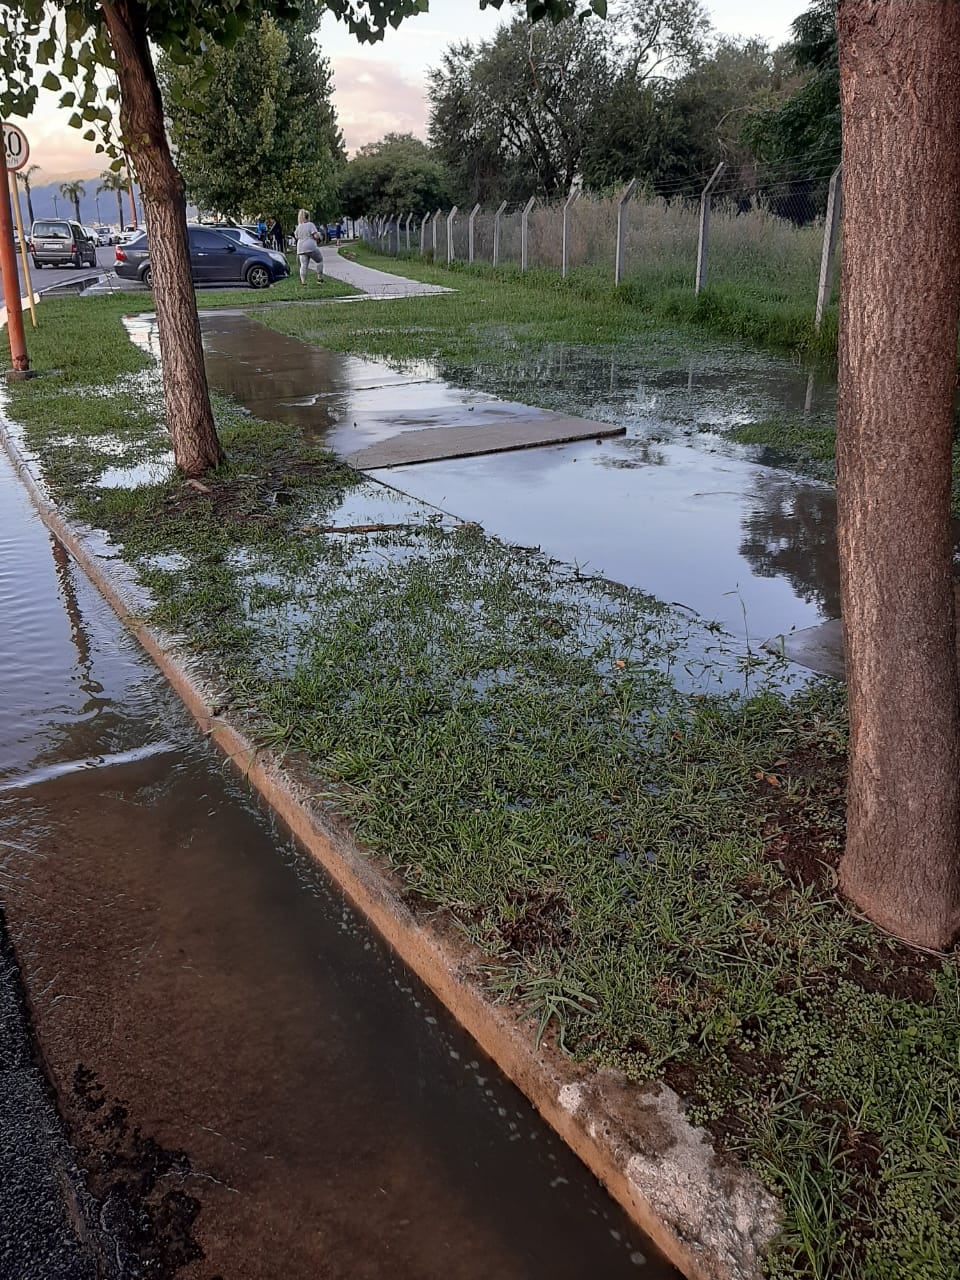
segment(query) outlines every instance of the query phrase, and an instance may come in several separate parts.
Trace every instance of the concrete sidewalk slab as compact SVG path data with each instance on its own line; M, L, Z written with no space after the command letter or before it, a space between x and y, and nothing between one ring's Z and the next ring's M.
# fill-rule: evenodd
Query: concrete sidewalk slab
M332 278L351 284L367 293L378 297L415 296L448 293L453 291L445 287L426 283L368 267L342 256L335 246L324 246L322 250L325 273Z
M345 460L357 469L379 469L511 451L596 438L600 439L623 435L626 429L570 416L531 409L530 417L487 424L447 426L404 431L368 448L347 455Z

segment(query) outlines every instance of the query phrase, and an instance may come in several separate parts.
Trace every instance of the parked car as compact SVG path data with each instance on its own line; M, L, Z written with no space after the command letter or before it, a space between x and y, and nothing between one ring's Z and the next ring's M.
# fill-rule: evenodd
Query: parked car
M97 265L95 240L88 231L76 222L64 219L47 219L33 221L29 247L35 267L73 265L79 268L86 264L92 267Z
M188 230L192 276L195 284L246 284L255 289L268 288L272 283L289 275L289 267L285 259L277 260L282 255L272 255L261 246L252 247L234 242L220 231L197 225L189 225ZM151 288L153 282L146 233L141 234L115 249L115 270L119 277L139 281Z
M257 238L243 227L236 226L220 225L215 229L221 234L246 248L251 248L264 250L280 265L287 266L287 260L281 252L273 249L266 249Z
M104 246L108 246L113 242L111 233L109 228L99 224L92 229L96 238L96 243L98 247Z

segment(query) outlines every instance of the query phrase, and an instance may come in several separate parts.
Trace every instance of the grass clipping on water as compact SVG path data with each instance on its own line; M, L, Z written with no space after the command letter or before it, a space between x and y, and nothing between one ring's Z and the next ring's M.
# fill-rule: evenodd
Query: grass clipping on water
M537 1030L580 1058L674 1086L721 1147L747 1162L784 1199L785 1229L765 1265L770 1276L933 1280L960 1275L959 994L956 964L907 952L841 908L830 872L842 841L844 707L835 686L815 685L785 699L715 633L636 592L589 580L359 478L290 429L254 420L228 404L217 405L228 460L201 493L174 478L135 489L104 487L101 475L118 448L131 460L163 452L155 371L122 334L117 304L58 302L57 326L45 327L63 372L9 388L8 408L43 463L49 484L76 515L110 532L153 594L155 623L175 632L223 687L224 705L262 742L310 763L318 791L401 876L416 911L444 913L485 956L482 976L492 995L524 1008ZM372 532L324 532L364 524L380 526Z

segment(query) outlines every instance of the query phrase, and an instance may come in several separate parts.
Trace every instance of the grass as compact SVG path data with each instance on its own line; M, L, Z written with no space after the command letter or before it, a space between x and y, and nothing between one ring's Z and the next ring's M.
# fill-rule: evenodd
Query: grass
M585 1061L620 1068L634 1081L668 1080L724 1149L748 1163L784 1200L784 1230L765 1266L775 1280L945 1280L960 1273L960 1073L960 985L955 960L912 954L843 909L831 875L841 843L846 722L841 690L825 682L783 695L777 668L734 650L721 635L637 592L589 581L535 553L508 546L358 477L289 428L260 422L222 401L216 407L229 459L200 494L172 478L136 489L103 488L97 479L119 443L131 458L162 455L155 370L123 337L117 300L46 302L33 362L59 371L9 389L8 404L56 493L74 514L111 532L154 596L154 622L174 632L222 688L224 704L261 742L310 762L318 792L402 878L414 909L447 917L486 955L483 976L493 997L513 1001L537 1030ZM423 340L392 320L404 299L373 315L359 306L300 316L346 345L349 323L371 326L357 341L397 343L412 353ZM474 295L422 300L418 326L461 313L447 340L473 351L493 320L482 295L490 280ZM534 291L504 291L507 326L530 312ZM322 533L328 525L389 524L374 534Z
M242 286L223 290L207 289L197 291L198 306L203 309L227 307L242 307L246 309L262 305L321 298L336 298L356 295L362 291L346 283L327 276L318 286L314 273L310 271L306 287L300 283L296 255L287 254L291 272L287 278L271 285L269 289L258 291Z
M609 270L598 265L573 268L564 281L553 268L535 267L524 273L513 263L495 268L484 263L435 263L416 254L397 257L376 254L363 245L349 250L360 262L433 283L449 285L473 297L511 299L510 311L518 311L525 303L534 321L539 307L545 308L544 322L550 331L556 322L567 327L559 336L569 341L615 341L623 334L678 325L716 337L743 341L812 358L832 358L836 349L836 307L828 310L820 334L815 332L813 306L804 293L785 280L778 285L761 279L712 280L698 296L694 293L689 271L667 261L647 260L615 290Z

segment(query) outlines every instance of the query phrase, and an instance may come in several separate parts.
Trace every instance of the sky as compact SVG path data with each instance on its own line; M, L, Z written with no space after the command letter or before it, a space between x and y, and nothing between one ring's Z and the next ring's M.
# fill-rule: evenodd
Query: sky
M438 64L444 47L452 41L490 37L502 19L495 9L480 10L478 0L430 0L430 12L405 20L398 30L389 30L383 42L373 46L359 46L342 25L330 18L324 19L319 42L333 65L335 88L334 99L348 152L389 132L411 132L425 138L427 118L425 90L428 68ZM37 183L94 176L105 167L104 160L66 124L70 113L59 109L54 95L42 91L39 107L24 125L31 147L30 162L40 165ZM760 6L753 0L706 0L705 6L716 30L727 35L760 36L776 44L787 38L790 21L804 8L804 0L767 0Z

